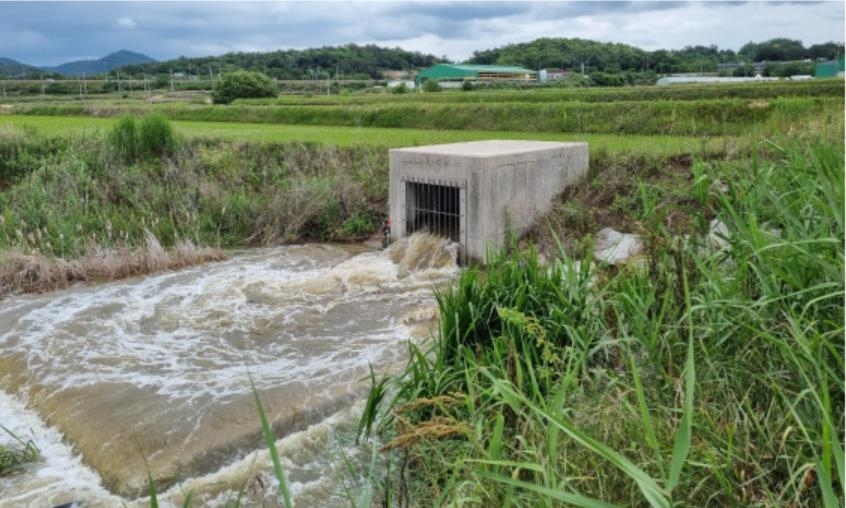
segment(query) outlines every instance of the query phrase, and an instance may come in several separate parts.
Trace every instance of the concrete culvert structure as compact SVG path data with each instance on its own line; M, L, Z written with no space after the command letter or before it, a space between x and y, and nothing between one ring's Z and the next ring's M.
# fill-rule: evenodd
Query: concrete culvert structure
M390 192L391 236L395 240L423 231L451 239L459 244L461 260L485 261L488 247L502 247L509 232L518 236L526 232L538 217L549 210L553 197L585 175L588 168L588 143L492 140L416 147L390 150Z

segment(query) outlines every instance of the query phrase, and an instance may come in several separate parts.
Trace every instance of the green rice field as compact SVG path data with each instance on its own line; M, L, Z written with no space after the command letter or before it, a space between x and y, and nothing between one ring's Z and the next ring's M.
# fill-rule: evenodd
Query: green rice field
M177 133L189 138L207 138L228 141L247 141L267 143L292 142L321 143L342 146L364 145L398 147L489 139L506 139L556 141L579 141L588 142L592 151L625 152L643 152L655 155L684 153L721 152L738 146L738 138L731 136L706 137L702 136L662 136L597 134L570 134L539 132L455 130L297 125L254 123L189 121L172 121ZM96 117L7 115L0 117L0 128L12 128L29 127L46 136L83 135L111 128L117 119Z

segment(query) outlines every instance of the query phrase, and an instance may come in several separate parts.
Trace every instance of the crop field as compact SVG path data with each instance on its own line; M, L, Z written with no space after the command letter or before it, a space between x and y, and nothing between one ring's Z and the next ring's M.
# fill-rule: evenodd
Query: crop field
M401 147L489 139L528 139L550 141L573 141L588 142L593 152L625 153L636 152L657 155L669 155L683 153L709 153L730 151L739 147L737 138L729 136L659 136L592 134L573 134L537 132L501 131L443 130L400 128L374 128L222 122L174 121L173 125L177 133L188 138L203 138L219 140L270 143L295 142L317 143L341 146L366 145L388 147ZM116 122L115 118L9 115L0 117L0 129L31 128L36 132L48 136L64 136L70 133L77 136L94 135L99 131L107 130Z
M704 136L738 135L756 132L765 135L786 131L792 126L821 120L829 124L839 117L844 105L843 97L790 97L766 100L724 99L681 101L629 101L598 103L556 102L401 103L357 105L275 106L234 105L220 106L178 103L162 104L98 104L94 102L78 104L26 104L13 108L16 114L47 116L139 116L152 112L162 114L171 120L337 126L566 133L580 133Z

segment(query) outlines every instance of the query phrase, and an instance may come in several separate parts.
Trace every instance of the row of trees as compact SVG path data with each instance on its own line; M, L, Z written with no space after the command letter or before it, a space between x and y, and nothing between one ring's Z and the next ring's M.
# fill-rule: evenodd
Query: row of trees
M469 63L482 64L519 65L533 69L546 68L562 68L582 71L583 66L586 73L601 72L605 73L638 72L653 71L658 73L717 72L717 64L726 63L770 61L782 62L807 59L831 59L844 54L844 44L831 42L804 47L801 41L779 38L760 43L749 42L736 52L729 49L719 49L716 45L706 46L688 46L679 50L646 51L630 45L615 43L605 43L583 39L541 38L529 43L515 44L489 50L475 52Z
M738 51L710 46L688 46L682 49L647 51L627 44L607 43L575 38L542 38L531 42L475 52L468 63L483 64L517 65L533 69L548 68L563 68L587 74L596 82L605 84L649 81L654 74L693 72L718 72L718 64L741 63L746 65L725 72L748 76L751 62L766 61L770 63L834 58L844 54L844 44L831 42L805 47L801 41L779 38L760 43L749 42ZM175 60L129 65L110 73L109 78L150 79L159 88L168 86L173 75L193 76L212 79L239 70L257 71L277 79L381 79L385 70L409 70L429 67L447 60L429 54L376 46L348 44L344 46L314 48L303 50L284 50L261 53L229 53L224 55L194 58L181 57ZM0 69L22 69L23 64L0 58ZM764 74L779 75L788 68L770 64ZM61 79L60 75L47 76L44 70L39 77Z
M808 59L815 60L830 60L844 55L844 44L832 42L812 45L806 49L801 41L783 38L777 38L761 43L749 42L738 51L738 56L744 60L757 61L792 61Z
M400 48L385 48L374 45L361 45L350 44L343 46L315 48L303 50L284 50L262 53L229 53L224 55L195 58L181 58L169 61L127 66L121 70L131 75L162 74L177 72L200 76L216 75L239 70L259 71L276 79L323 79L344 77L350 79L381 79L383 70L396 69L413 69L429 67L444 60L431 55L407 51Z

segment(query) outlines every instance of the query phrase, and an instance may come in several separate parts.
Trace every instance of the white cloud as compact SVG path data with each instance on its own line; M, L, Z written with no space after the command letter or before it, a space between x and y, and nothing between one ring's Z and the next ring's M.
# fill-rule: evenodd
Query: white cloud
M133 29L136 25L135 21L131 17L125 16L117 19L115 23L115 27L126 29Z
M59 2L46 12L36 3L0 1L0 33L12 34L24 32L30 35L7 46L0 39L0 55L30 63L60 63L69 59L70 53L95 55L119 49L131 49L162 60L181 56L204 56L232 51L255 51L371 43L419 51L462 61L474 52L545 37L578 38L630 44L646 50L679 49L687 45L716 45L722 49L738 49L749 41L761 42L778 36L801 40L806 46L827 41L844 41L844 1L800 2L751 1L747 2L572 2L568 1L474 2L423 1L267 2Z

